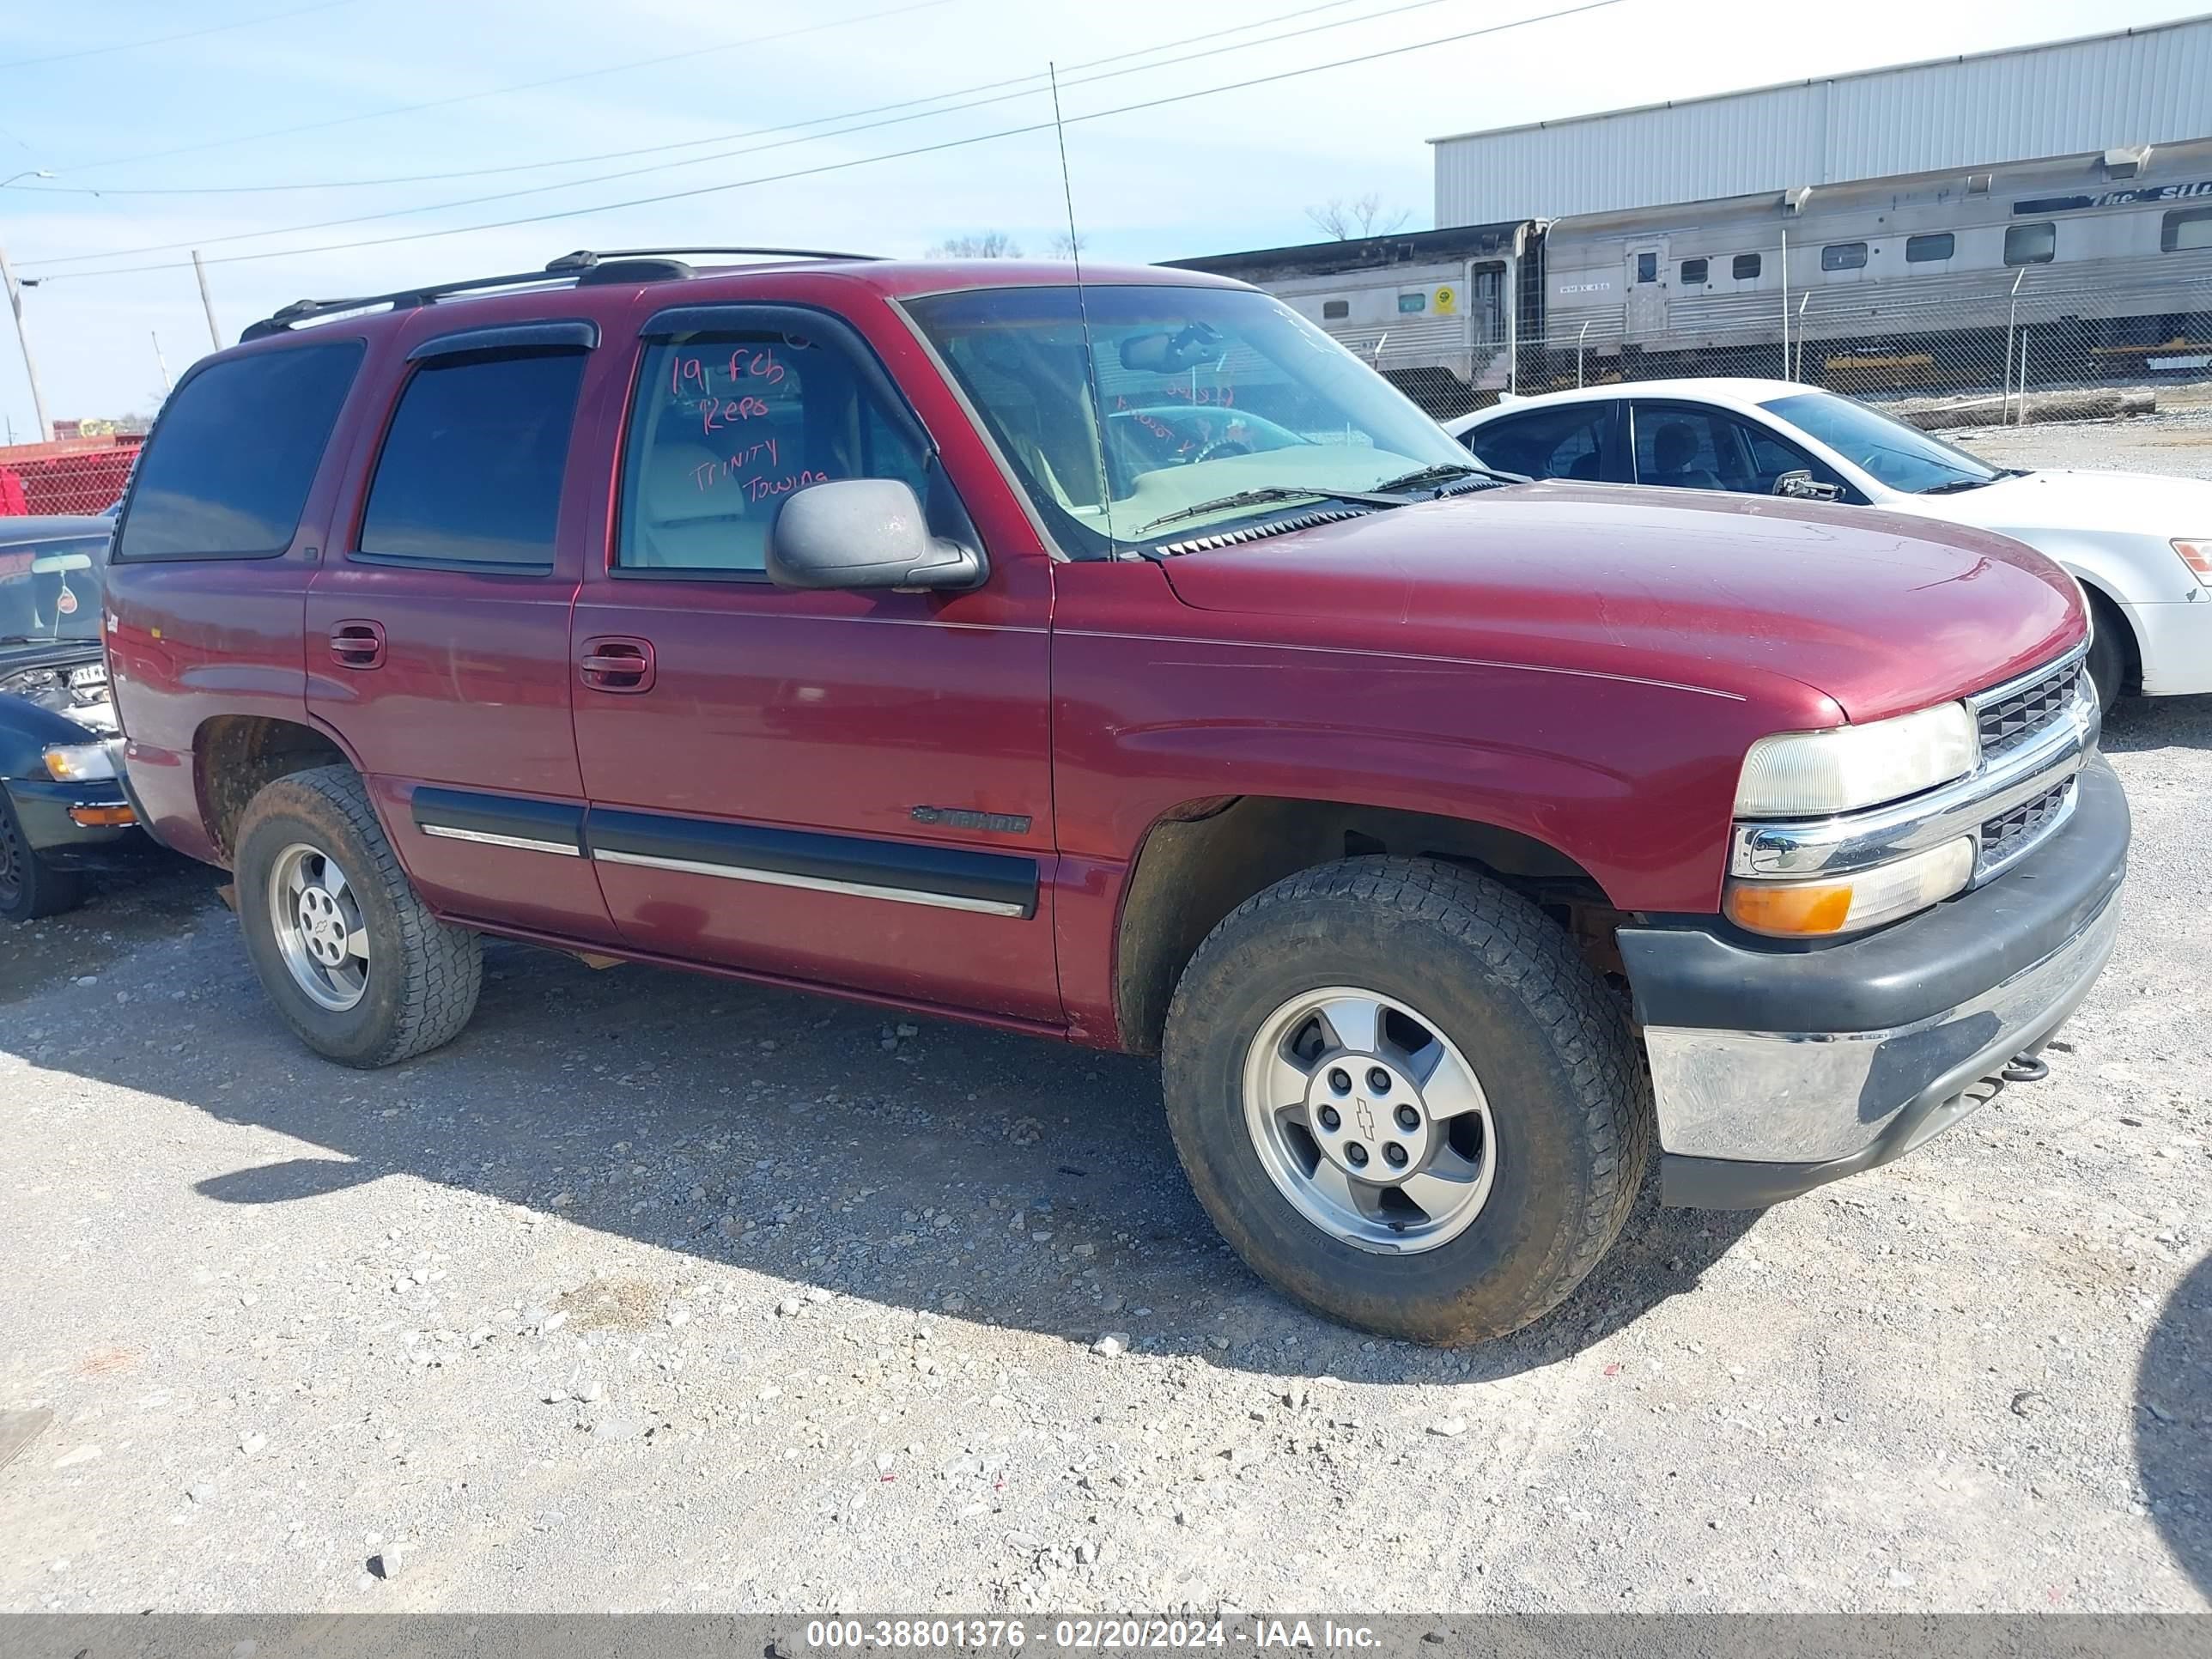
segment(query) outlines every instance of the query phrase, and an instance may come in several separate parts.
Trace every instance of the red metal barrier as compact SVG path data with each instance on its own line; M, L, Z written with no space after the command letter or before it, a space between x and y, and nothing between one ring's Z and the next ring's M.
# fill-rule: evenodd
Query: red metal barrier
M98 514L120 497L143 438L139 434L120 434L0 447L0 515Z

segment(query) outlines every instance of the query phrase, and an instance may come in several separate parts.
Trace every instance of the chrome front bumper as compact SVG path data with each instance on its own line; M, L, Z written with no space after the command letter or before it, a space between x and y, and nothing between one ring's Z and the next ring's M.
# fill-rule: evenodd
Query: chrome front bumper
M1852 1158L1879 1144L1893 1157L1911 1149L1973 1109L1963 1091L2014 1056L2045 1042L2082 1000L2113 951L2119 908L2112 899L2087 929L2053 953L1975 998L1936 1016L1893 1029L1839 1032L1754 1032L1661 1027L1645 1030L1664 1152L1684 1157L1796 1164L1821 1164ZM1896 1145L1889 1133L1909 1111L1917 1113Z
M1782 946L1708 922L1623 927L1618 934L1647 1051L1656 1109L1664 1201L1704 1207L1759 1207L1903 1155L1968 1115L1987 1097L1972 1085L2047 1042L2084 999L2113 951L2130 834L2126 801L2107 763L2093 757L2077 775L2077 810L2032 853L1989 884L1892 927L1814 950Z

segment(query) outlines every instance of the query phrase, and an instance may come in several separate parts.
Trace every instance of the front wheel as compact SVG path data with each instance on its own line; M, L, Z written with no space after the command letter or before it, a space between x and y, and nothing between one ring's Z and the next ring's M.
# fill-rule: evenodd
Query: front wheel
M235 866L238 906L250 957L265 990L284 1018L307 1045L330 1059L364 1069L385 1066L441 1046L458 1035L473 1012L482 982L479 937L439 921L412 889L374 811L360 777L347 767L330 765L287 775L264 787L248 805L240 823Z
M2126 625L2114 607L2100 595L2091 601L2093 637L2085 667L2102 714L2109 719L2124 695L2129 657L2123 634Z
M75 908L82 899L82 880L76 872L56 868L31 846L4 788L0 788L0 921L23 922L53 915Z
M1351 860L1296 874L1247 902L1215 928L1187 969L1170 1007L1162 1059L1170 1128L1194 1186L1218 1227L1252 1268L1286 1294L1327 1316L1390 1335L1438 1344L1476 1340L1517 1330L1559 1304L1595 1266L1623 1225L1648 1157L1653 1110L1623 1009L1559 927L1496 882L1425 860Z

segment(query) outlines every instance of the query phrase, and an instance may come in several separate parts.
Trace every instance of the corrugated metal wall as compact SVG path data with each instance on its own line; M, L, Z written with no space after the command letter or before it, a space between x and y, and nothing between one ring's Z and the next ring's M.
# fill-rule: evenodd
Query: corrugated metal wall
M1435 146L1436 223L1439 228L1711 199L1788 188L2212 136L2212 15L2118 34L1999 52L1437 141Z

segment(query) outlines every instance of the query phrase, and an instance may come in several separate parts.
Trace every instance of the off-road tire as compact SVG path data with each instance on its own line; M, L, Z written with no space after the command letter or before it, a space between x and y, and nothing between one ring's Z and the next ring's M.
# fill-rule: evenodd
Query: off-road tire
M1555 1308L1590 1273L1620 1233L1641 1183L1654 1128L1650 1093L1623 1006L1558 925L1493 880L1423 859L1374 857L1344 860L1294 874L1243 902L1214 928L1184 971L1169 1011L1163 1045L1164 1084L1170 1130L1192 1184L1218 1230L1252 1269L1287 1296L1324 1316L1390 1335L1431 1344L1460 1344L1510 1334ZM1270 1012L1305 991L1356 984L1404 1002L1450 1037L1478 1073L1492 1113L1498 1167L1490 1196L1465 1232L1428 1251L1381 1255L1337 1238L1302 1216L1271 1180L1245 1126L1241 1080L1247 1047Z
M31 846L5 791L0 789L0 921L25 922L57 915L76 908L82 901L84 885L77 872L58 868L42 858Z
M265 990L286 1021L308 1047L332 1060L366 1070L386 1066L438 1048L458 1036L473 1014L482 983L481 945L477 934L440 922L414 890L377 818L360 776L346 766L332 765L293 773L268 784L253 797L240 819L234 863L238 907L248 952ZM359 904L371 951L366 993L356 1006L339 1013L320 1006L301 989L283 957L270 911L270 869L285 848L299 842L319 847L337 860Z

